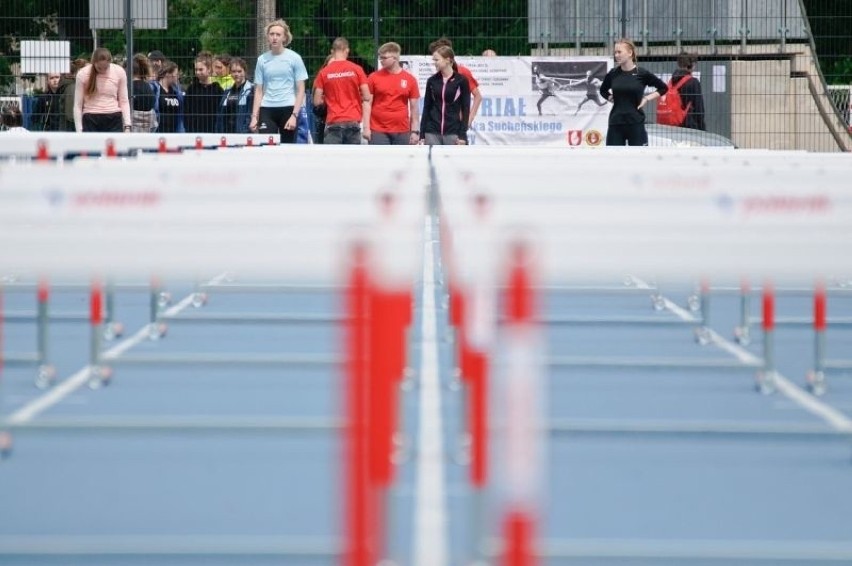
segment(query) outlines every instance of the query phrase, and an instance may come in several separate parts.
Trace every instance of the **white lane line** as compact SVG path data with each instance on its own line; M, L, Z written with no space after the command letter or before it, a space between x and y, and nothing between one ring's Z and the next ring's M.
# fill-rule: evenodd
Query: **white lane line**
M7 420L11 424L19 424L27 422L59 402L85 384L89 380L90 366L87 365L56 385L48 391L30 402L11 414ZM148 323L134 334L102 353L103 357L115 359L128 350L146 339L148 335ZM170 316L177 314L192 304L193 293L166 310L163 314ZM215 277L210 281L216 281L226 276L225 274Z
M441 395L439 374L436 305L435 264L431 218L427 217L425 225L422 304L419 418L414 527L413 566L443 566L448 564L445 479L444 466L443 425L441 415Z
M848 416L827 404L805 391L779 372L775 373L775 385L781 393L805 410L822 419L835 429L845 432L852 432L852 420ZM708 333L711 343L735 357L744 364L755 363L762 363L762 359L740 346L728 340L713 330L708 328ZM685 321L694 322L699 322L698 318L666 298L661 296L666 309ZM630 276L637 287L648 290L655 290L652 286L638 278Z

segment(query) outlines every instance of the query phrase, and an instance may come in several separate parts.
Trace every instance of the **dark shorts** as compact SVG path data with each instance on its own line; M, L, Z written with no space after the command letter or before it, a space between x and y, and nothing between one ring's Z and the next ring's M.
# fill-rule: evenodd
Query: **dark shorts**
M370 145L410 145L411 134L409 132L397 133L377 132L372 130L370 140Z
M609 125L606 138L606 146L622 146L626 145L633 146L648 146L648 136L644 123L638 123L636 124L621 124Z
M285 126L293 112L294 107L290 106L284 107L261 107L259 112L258 127L258 133L275 134L280 134L280 143L296 143L296 134L298 126L292 130L286 130Z
M339 122L332 124L327 124L324 136L323 144L344 144L357 145L361 143L361 128L359 122Z
M446 134L444 135L426 132L424 136L425 144L430 146L435 145L457 145L459 138L459 136L455 134Z
M84 113L82 116L82 128L83 132L123 132L123 121L122 112L117 113L101 114Z

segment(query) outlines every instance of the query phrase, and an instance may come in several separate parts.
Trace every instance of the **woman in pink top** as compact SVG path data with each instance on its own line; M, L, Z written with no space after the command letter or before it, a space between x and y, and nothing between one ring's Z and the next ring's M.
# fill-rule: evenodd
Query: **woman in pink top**
M112 132L131 131L132 126L127 83L127 75L123 68L113 63L110 51L104 48L98 48L92 53L91 64L77 72L74 105L74 115L77 132Z

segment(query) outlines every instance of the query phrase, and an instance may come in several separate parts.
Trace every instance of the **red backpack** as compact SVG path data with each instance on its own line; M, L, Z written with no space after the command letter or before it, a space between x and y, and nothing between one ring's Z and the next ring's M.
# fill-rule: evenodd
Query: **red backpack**
M691 106L691 102L684 108L682 104L682 100L679 91L685 82L692 78L692 74L686 74L677 84L673 84L671 80L668 83L668 92L660 98L657 107L657 123L672 126L681 126L685 123L686 116Z

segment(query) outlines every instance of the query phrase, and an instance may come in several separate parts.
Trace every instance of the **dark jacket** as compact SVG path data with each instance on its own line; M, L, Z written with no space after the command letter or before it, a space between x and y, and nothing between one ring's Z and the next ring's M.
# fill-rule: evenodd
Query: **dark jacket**
M455 135L466 142L471 100L470 88L467 79L455 71L445 84L441 73L433 74L427 81L423 97L424 101L420 129L420 138L425 140L425 134L430 133L442 135Z
M225 91L219 102L216 119L216 133L250 133L249 128L253 106L254 96L254 85L249 81L245 81L239 89L239 97L235 108L228 108L227 104L229 96L237 87L233 86ZM231 112L233 112L234 122L234 126L232 130L230 125Z
M165 94L159 81L154 80L149 83L154 91L155 101L154 109L157 115L159 124L158 132L167 133L186 133L184 114L184 94L179 84L173 85L173 91L171 94L176 98L178 107L171 111L164 108L166 103L164 102Z
M701 87L699 80L694 77L685 82L680 88L679 91L683 108L687 108L690 103L691 103L682 127L706 131L704 102ZM689 71L682 69L677 69L672 76L672 84L677 84Z
M38 96L35 106L34 113L35 114L32 129L39 131L59 131L61 127L60 120L61 107L60 109L61 95L58 89L54 92L48 91Z
M75 87L76 85L74 76L66 75L61 78L58 90L59 102L58 107L59 113L60 131L66 131L75 132L74 118L73 111L74 107Z
M222 87L215 83L203 85L196 78L187 89L184 95L184 107L185 125L187 133L215 133L216 119L219 102L223 93Z

